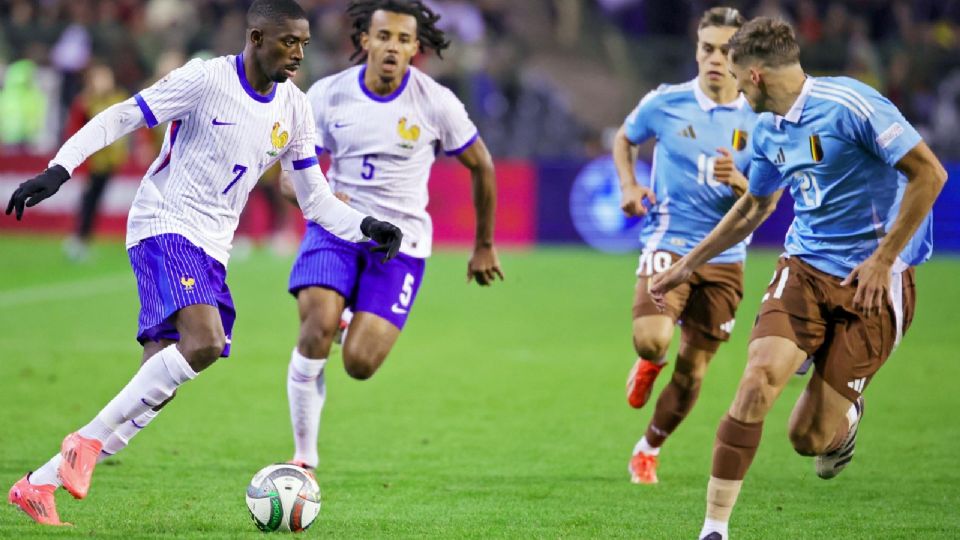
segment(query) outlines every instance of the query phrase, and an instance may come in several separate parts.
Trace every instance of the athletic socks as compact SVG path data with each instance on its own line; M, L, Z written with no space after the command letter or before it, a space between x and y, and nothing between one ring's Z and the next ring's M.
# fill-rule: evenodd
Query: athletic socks
M165 348L147 360L128 383L100 412L91 422L79 430L79 436L98 440L105 444L125 422L139 417L146 411L168 400L180 385L196 377L197 373L191 368L175 344Z
M28 475L28 483L35 485L52 485L60 487L61 483L57 473L62 457L58 452L49 461L39 468Z
M128 445L130 440L149 424L160 412L152 409L148 409L139 416L126 422L117 428L104 444L98 459L98 463L112 456L122 450Z
M728 539L728 523L725 521L719 521L708 518L706 518L702 529L698 537L702 539L707 538L710 533L718 533L721 537L724 540Z
M313 360L305 357L294 347L289 364L287 382L288 398L295 445L294 459L315 468L319 461L317 445L320 418L325 399L325 384L324 367L327 361L326 359Z
M633 452L634 456L638 453L644 453L644 454L657 456L660 451L660 447L654 447L650 445L648 441L646 436L643 436L638 442L635 446Z

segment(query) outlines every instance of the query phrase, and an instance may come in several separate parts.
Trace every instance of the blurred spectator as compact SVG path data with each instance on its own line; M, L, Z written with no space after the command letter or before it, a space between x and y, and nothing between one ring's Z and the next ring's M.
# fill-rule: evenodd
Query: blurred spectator
M126 161L128 153L126 139L122 139L90 156L86 163L88 171L88 182L83 192L78 210L75 233L64 244L65 253L72 261L81 261L87 258L89 244L98 207L108 182L119 167ZM80 129L96 115L111 106L128 98L128 94L116 87L113 71L106 65L96 62L91 64L85 73L83 89L70 106L65 129L65 139Z
M0 142L5 146L22 147L26 149L31 145L37 144L46 115L46 101L35 80L36 66L33 61L24 59L14 62L7 67L0 96Z

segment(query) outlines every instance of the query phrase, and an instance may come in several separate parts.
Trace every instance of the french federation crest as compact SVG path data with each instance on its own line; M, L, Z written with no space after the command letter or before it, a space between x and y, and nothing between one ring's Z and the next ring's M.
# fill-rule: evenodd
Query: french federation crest
M289 132L285 131L281 131L281 125L279 121L274 123L271 135L271 143L274 149L266 152L272 157L276 157L283 148L285 147L289 140Z
M398 144L403 148L408 149L412 149L415 142L418 141L421 133L421 129L418 125L407 126L407 117L402 117L398 122L397 129L398 136L404 141Z

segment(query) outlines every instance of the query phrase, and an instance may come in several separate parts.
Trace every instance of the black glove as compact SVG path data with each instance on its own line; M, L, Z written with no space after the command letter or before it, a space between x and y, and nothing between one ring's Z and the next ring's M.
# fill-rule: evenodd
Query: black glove
M363 234L375 241L378 245L370 250L376 252L387 252L382 262L386 263L397 255L401 246L403 235L400 229L394 225L384 221L380 221L370 216L363 219L360 227Z
M16 220L21 220L25 207L32 207L56 193L62 184L66 182L70 177L69 173L60 165L54 165L36 176L20 184L13 194L6 210L7 216L16 210Z

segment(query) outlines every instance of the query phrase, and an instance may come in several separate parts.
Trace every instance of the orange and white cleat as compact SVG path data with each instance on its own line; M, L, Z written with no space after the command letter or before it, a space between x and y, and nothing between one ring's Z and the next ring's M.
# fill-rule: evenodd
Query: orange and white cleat
M656 470L658 465L658 457L655 455L638 452L632 456L628 469L631 475L631 482L635 484L658 484L658 478L656 474Z
M634 365L628 376L626 387L627 400L630 406L638 409L644 406L650 397L655 380L660 372L667 363L659 365L640 357Z
M28 481L29 473L12 486L8 495L8 502L18 507L37 523L54 526L68 526L72 524L60 521L56 507L54 493L57 487L53 485L33 485Z
M76 499L81 499L85 498L89 490L92 474L102 447L102 443L95 439L84 438L75 432L67 436L63 441L61 447L62 460L58 468L58 475L65 489Z

